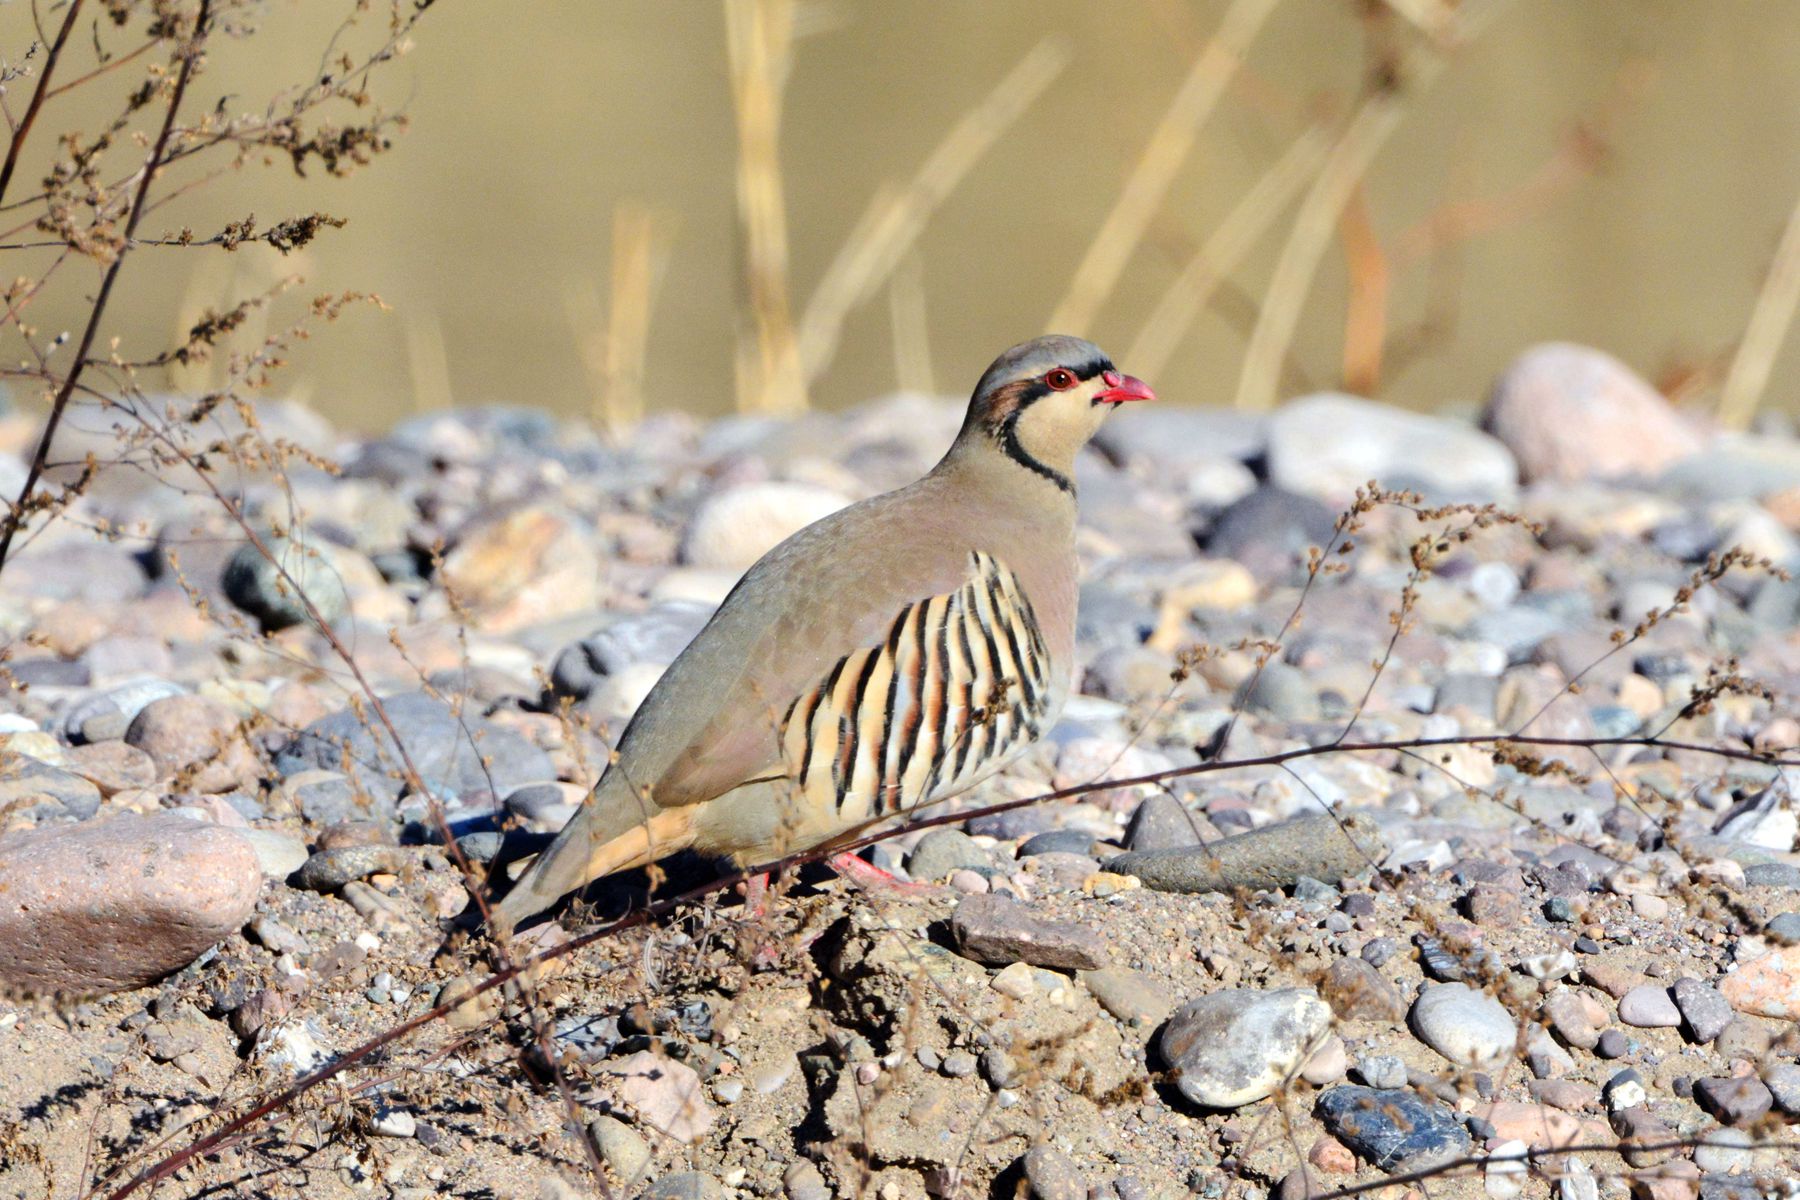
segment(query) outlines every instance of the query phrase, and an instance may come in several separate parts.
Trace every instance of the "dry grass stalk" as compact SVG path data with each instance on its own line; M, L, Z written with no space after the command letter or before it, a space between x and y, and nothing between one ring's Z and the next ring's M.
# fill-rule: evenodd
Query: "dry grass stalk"
M1386 314L1392 274L1389 258L1384 252L1370 216L1366 186L1359 182L1339 221L1349 281L1349 293L1344 334L1342 377L1345 391L1371 397L1379 388L1386 337Z
M592 393L590 420L614 438L622 438L643 419L645 408L643 388L651 316L670 253L667 223L642 206L627 203L615 209L612 235L610 300L604 310L591 280L572 281L565 293L565 306L578 354L589 377Z
M1184 161L1188 158L1198 134L1242 61L1250 44L1276 6L1277 0L1234 0L1215 35L1209 40L1148 141L1122 191L1077 268L1065 294L1052 313L1048 326L1053 332L1085 333L1112 291Z
M891 332L897 384L902 390L926 394L935 393L922 262L916 253L905 256L894 271L889 287Z
M409 308L403 317L410 380L412 385L412 409L418 413L444 411L453 406L454 400L446 343L439 314L434 310Z
M740 341L737 364L739 408L749 412L788 413L804 410L807 402L793 326L789 282L789 252L783 181L779 157L779 126L793 36L793 0L725 0L727 35L738 140L737 199L743 230L746 299L751 330Z
M1766 389L1773 364L1800 302L1800 201L1790 216L1725 381L1718 417L1727 429L1738 430L1748 429Z
M1236 401L1238 408L1263 412L1275 406L1281 366L1293 341L1299 317L1319 264L1345 209L1376 155L1397 127L1405 112L1405 101L1420 94L1440 76L1449 59L1432 44L1417 46L1384 71L1342 132L1302 202L1273 275L1243 363ZM1464 7L1454 43L1465 44L1493 14L1500 0Z
M1072 50L1063 38L1046 38L1037 45L952 127L905 186L876 195L832 261L807 304L800 321L798 338L801 364L808 382L815 381L834 357L847 314L873 296L918 237L931 216L982 157L1050 85L1072 59Z
M1304 133L1240 200L1164 292L1123 359L1150 378L1161 372L1199 313L1203 311L1221 282L1231 275L1249 251L1299 193L1323 159L1330 142L1323 130L1315 128Z

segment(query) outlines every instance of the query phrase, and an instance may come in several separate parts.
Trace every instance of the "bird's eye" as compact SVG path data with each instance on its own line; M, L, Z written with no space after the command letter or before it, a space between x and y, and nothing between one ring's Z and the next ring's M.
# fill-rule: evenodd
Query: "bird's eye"
M1066 390L1074 386L1078 381L1077 376L1069 369L1059 367L1049 370L1044 377L1045 385L1054 390Z

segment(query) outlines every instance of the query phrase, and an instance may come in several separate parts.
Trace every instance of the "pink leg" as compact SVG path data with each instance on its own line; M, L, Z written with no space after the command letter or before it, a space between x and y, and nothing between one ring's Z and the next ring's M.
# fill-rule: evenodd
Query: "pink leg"
M845 852L826 858L826 863L832 870L861 888L881 892L916 894L930 893L937 889L932 885L918 882L902 881L890 873L849 852Z
M743 905L746 915L760 917L766 915L768 906L767 902L770 878L768 872L751 876L743 883Z

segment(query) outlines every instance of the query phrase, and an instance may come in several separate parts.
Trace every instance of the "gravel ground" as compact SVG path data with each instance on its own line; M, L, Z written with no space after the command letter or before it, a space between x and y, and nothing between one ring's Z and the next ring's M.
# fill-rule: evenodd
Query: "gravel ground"
M524 985L469 997L491 966L456 859L499 872L568 819L632 708L749 562L800 524L926 470L960 421L958 404L907 396L797 421L652 419L621 447L523 410L447 411L359 442L279 402L260 410L261 433L334 458L343 470L221 468L262 548L173 470L114 473L8 567L0 591L9 675L0 703L0 1135L0 1196L65 1196L112 1184L398 1022L452 1002L451 1014L368 1058L160 1185L160 1196L1138 1197L1475 1196L1792 1196L1799 1174L1800 867L1793 785L1800 588L1780 574L1800 556L1800 444L1782 429L1725 437L1691 424L1610 359L1577 347L1541 347L1508 369L1477 426L1330 395L1300 399L1266 419L1169 406L1117 416L1081 466L1083 586L1079 691L1050 737L958 809L1191 766L1164 785L1123 785L899 836L867 853L921 889L871 893L807 867L759 914L722 893L554 960ZM679 860L596 887L588 901L609 916L713 877L711 863ZM1352 531L1333 526L1369 478L1424 498L1362 503ZM443 813L410 789L370 693ZM1502 732L1591 745L1450 742Z

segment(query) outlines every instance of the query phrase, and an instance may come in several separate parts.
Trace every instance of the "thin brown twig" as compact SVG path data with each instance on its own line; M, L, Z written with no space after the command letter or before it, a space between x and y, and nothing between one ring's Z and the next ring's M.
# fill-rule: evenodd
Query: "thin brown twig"
M24 145L42 105L49 96L49 82L81 9L82 0L71 0L64 20L48 50L43 65L39 71L36 84L25 110L12 134L4 160L0 165L0 201L2 201L18 164Z
M113 288L127 254L122 248L107 266L100 287L92 303L76 353L57 392L16 502L0 523L5 526L0 535L0 572L4 570L12 544L29 511L30 497L42 475L55 434L69 404L93 346ZM159 133L145 162L123 234L127 242L133 237L144 210L150 188L164 160L179 109L198 61L209 22L211 0L201 0L190 39L179 48L180 65Z

